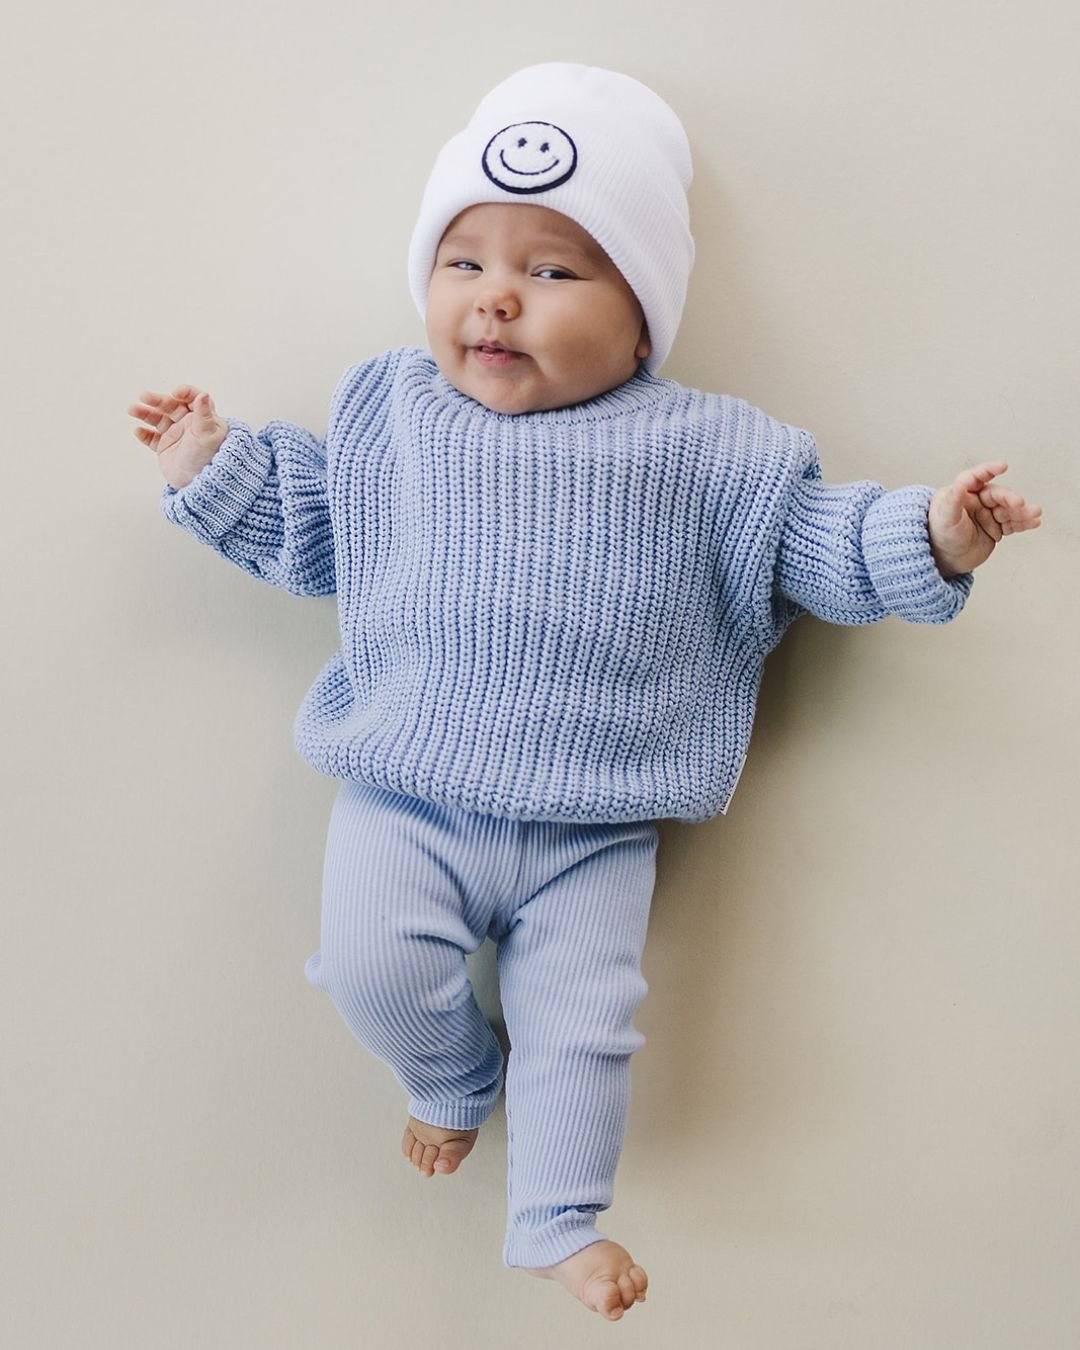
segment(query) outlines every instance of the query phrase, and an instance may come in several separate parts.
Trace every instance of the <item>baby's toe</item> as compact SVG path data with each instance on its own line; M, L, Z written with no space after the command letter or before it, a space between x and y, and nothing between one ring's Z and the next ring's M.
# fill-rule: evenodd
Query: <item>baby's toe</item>
M619 1320L624 1315L624 1306L619 1286L613 1277L602 1277L595 1281L589 1291L589 1300L593 1308L609 1320Z
M637 1301L637 1291L628 1273L623 1273L618 1278L617 1283L623 1309L629 1309Z

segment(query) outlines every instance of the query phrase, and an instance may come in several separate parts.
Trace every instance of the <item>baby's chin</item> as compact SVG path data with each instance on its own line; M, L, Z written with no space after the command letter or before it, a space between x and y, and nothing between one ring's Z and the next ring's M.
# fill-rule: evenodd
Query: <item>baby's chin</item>
M542 396L515 386L512 382L495 379L471 378L457 368L448 368L433 357L447 383L460 393L471 399L490 411L506 415L518 415L572 405L573 399L569 397L562 400L558 391Z

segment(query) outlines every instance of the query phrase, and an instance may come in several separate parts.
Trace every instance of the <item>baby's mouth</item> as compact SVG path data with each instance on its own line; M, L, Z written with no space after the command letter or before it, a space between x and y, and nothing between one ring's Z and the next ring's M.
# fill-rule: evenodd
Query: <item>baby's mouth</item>
M523 357L524 353L514 351L497 342L478 344L471 349L479 361L488 366L496 367L508 365Z

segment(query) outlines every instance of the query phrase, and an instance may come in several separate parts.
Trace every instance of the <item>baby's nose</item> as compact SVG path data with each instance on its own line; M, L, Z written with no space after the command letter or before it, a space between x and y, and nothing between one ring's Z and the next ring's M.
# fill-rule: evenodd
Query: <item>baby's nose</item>
M520 301L512 289L507 287L499 288L489 287L477 295L476 306L479 313L504 319L512 319L520 313Z

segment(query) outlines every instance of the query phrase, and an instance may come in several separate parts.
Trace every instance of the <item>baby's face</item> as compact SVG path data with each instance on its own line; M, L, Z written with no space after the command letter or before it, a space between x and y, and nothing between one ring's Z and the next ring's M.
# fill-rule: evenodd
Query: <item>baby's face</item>
M452 221L439 244L427 299L426 324L430 350L444 378L456 388L496 412L521 413L572 405L606 392L627 380L651 350L640 305L621 273L592 237L568 217L543 206L520 203L485 203L468 208Z

